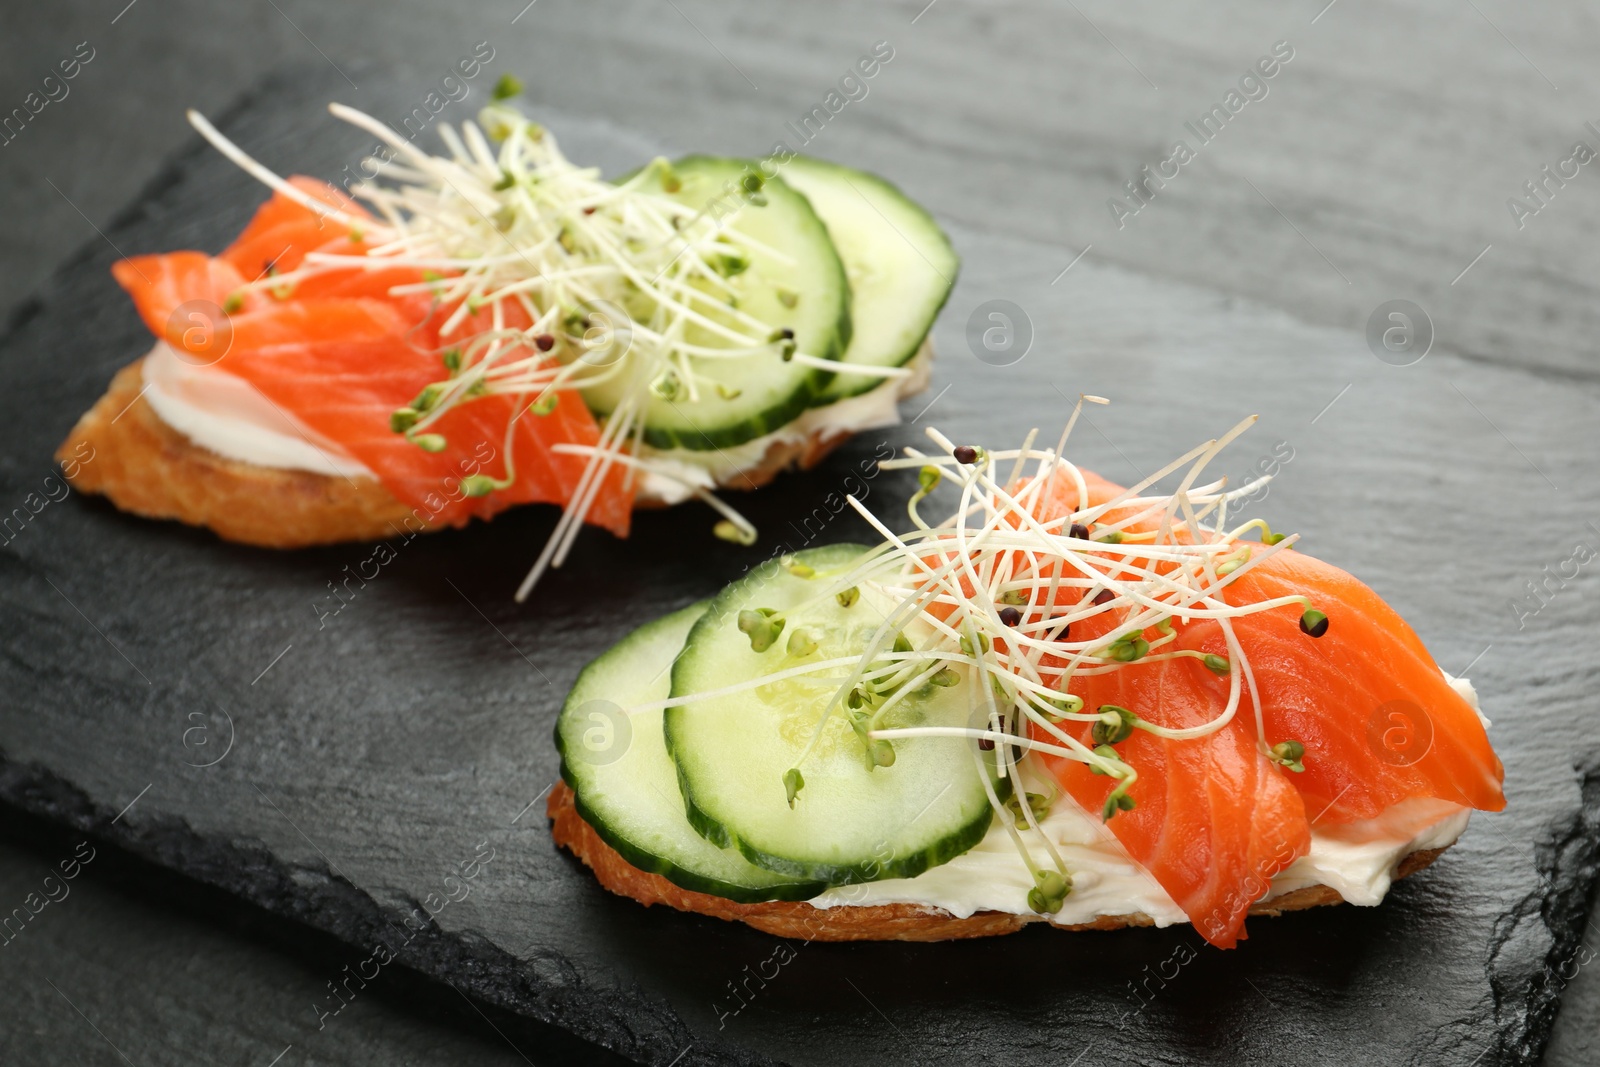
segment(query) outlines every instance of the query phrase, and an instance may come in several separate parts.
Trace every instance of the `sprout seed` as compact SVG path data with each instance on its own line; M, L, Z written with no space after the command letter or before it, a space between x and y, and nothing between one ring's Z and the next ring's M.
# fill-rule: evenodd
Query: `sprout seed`
M1097 745L1114 745L1126 740L1132 734L1137 717L1132 711L1120 706L1107 704L1101 706L1099 720L1094 725L1091 732L1093 739Z
M748 530L729 520L724 519L716 523L713 528L713 534L718 538L727 542L748 546L754 544L756 538L753 530Z
M433 453L441 452L447 445L447 439L441 434L420 434L411 438L412 442L426 452Z

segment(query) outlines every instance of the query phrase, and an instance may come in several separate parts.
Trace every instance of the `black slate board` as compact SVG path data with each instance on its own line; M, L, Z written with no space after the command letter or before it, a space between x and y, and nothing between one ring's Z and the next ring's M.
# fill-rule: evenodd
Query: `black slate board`
M770 538L744 553L709 538L703 511L642 515L628 544L592 533L527 608L512 606L509 591L554 520L549 509L526 509L483 527L414 540L335 616L318 618L329 585L372 554L364 545L282 555L225 545L205 533L131 518L79 496L45 505L1 550L0 800L343 940L361 961L379 940L400 948L398 963L500 1009L546 1021L643 1063L1455 1063L1535 1063L1549 1028L1595 878L1600 784L1583 579L1519 628L1507 602L1600 519L1591 452L1574 450L1599 408L1593 383L1456 358L1443 347L1408 369L1378 363L1357 335L1308 327L1278 313L1085 262L1051 286L1073 252L951 228L965 270L935 337L942 354L926 417L956 438L1005 444L1024 426L1057 427L1078 390L1115 398L1078 439L1079 458L1115 478L1130 478L1255 410L1264 416L1224 469L1241 472L1283 439L1296 453L1264 511L1276 527L1306 530L1310 550L1362 574L1413 621L1447 669L1472 668L1508 768L1509 812L1476 820L1459 846L1376 909L1330 909L1251 924L1251 940L1232 954L1203 949L1142 1001L1131 992L1198 941L1189 929L1069 936L1036 929L995 941L940 945L803 945L737 1014L730 987L787 956L764 934L611 898L551 843L537 800L556 775L548 732L562 693L586 659L637 621L701 597L775 548L808 540L804 517L853 475L884 501L904 495L904 475L865 476L886 447L918 440L920 425L864 436L816 471L739 503ZM105 269L115 254L223 245L263 195L247 178L197 144L19 317L0 355L0 500L8 511L44 491L52 449L113 373L149 342ZM297 70L276 78L225 116L227 132L280 170L332 174L366 145L319 112L335 89L321 72ZM976 361L964 340L968 315L992 297L1022 305L1035 333L1030 355L1007 368ZM665 146L594 119L542 114L575 156L618 170ZM481 846L495 853L466 896L415 935L401 921ZM828 519L822 540L864 536L852 519Z

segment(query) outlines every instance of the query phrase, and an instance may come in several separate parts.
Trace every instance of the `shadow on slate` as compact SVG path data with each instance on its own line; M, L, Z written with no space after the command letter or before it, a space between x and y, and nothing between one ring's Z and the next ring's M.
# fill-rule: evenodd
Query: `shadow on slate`
M371 545L279 554L223 544L207 533L130 517L78 495L46 505L2 550L0 802L178 875L183 891L264 911L365 952L386 943L424 990L446 982L489 1010L549 1024L645 1064L1062 1063L1536 1063L1560 999L1556 965L1574 957L1596 873L1600 761L1555 726L1589 713L1594 671L1577 640L1516 644L1476 673L1508 767L1509 812L1476 819L1462 843L1375 909L1335 908L1255 922L1239 951L1212 952L1188 928L1071 935L1035 928L1004 939L948 944L788 945L745 928L615 899L549 840L541 799L558 772L549 733L563 694L582 664L633 625L710 593L775 548L867 536L828 504L845 484L893 514L909 479L876 471L872 461L919 435L907 426L855 440L820 469L739 502L769 537L762 547L739 551L708 536L713 516L695 506L641 516L629 543L592 531L524 609L509 593L555 521L550 508L526 508L485 525L395 544L396 558L342 602L329 592L372 555ZM1362 507L1401 529L1430 529L1459 510L1437 465L1472 462L1510 515L1534 510L1577 529L1595 500L1547 503L1514 457L1490 456L1473 413L1441 407L1438 372L1472 396L1517 397L1552 448L1593 418L1595 399L1580 388L1437 354L1421 373L1388 378L1354 338L1109 268L1079 267L1069 294L1049 290L1060 250L953 229L965 271L940 328L936 388L956 384L930 418L960 440L1061 424L1064 388L1117 397L1079 446L1087 462L1125 479L1255 410L1271 434L1300 434L1290 485L1273 504L1272 523L1316 532L1316 551L1391 591L1425 636L1449 631L1452 650L1480 645L1505 627L1479 590L1516 587L1522 562L1487 556L1471 582L1414 582L1427 557L1374 530ZM98 242L73 259L0 345L0 501L7 512L44 486L54 446L148 337L106 270L114 254ZM126 254L224 245L265 194L197 141L107 234ZM321 71L299 69L276 76L222 118L227 133L278 171L335 174L369 145L321 111L336 89ZM979 301L1002 294L1031 309L1037 355L1010 368L984 367L963 350L963 321ZM576 157L618 171L641 160L612 121L540 113ZM1367 395L1308 431L1304 422L1348 379ZM1557 609L1545 623L1558 638L1587 625ZM1190 370L1179 392L1150 370ZM420 907L434 914L419 933L405 923ZM362 99L389 99L371 75ZM460 865L488 855L468 881Z
M287 900L297 892L271 860L249 848L227 847L214 840L185 843L186 868L231 872L229 876L202 881L178 873L163 859L144 859L123 848L105 847L103 840L84 869L87 878L104 883L144 907L169 912L185 923L198 920L277 953L286 953L345 986L343 995L352 1001L369 996L385 1000L412 1020L479 1034L484 1040L537 1056L537 1067L624 1067L632 1061L601 1050L552 1025L495 1006L465 1001L457 988L429 975L457 973L460 966L428 964L429 974L410 967L386 966L365 982L359 972L366 952L354 953L350 943L303 921ZM73 827L94 822L86 797L38 767L27 769L31 812L0 804L0 839L28 849L46 862L74 853L84 836ZM384 921L371 901L352 888L341 904L349 932L358 921L382 938ZM480 968L510 974L518 965L473 945ZM416 959L460 953L460 944L423 940ZM169 847L184 838L181 826L176 833L154 830ZM177 1035L166 1033L162 1048L170 1054L179 1054ZM32 1056L46 1055L48 1038L25 1051ZM0 772L2 778L17 769L13 765ZM330 1025L337 1016L320 1020ZM50 1062L61 1062L58 1051Z

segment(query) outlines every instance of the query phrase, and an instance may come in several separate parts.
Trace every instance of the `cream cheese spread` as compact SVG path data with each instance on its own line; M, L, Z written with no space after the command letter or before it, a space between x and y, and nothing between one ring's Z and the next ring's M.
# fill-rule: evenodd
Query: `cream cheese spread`
M682 502L694 494L690 486L711 491L720 486L737 486L737 473L761 465L770 447L803 444L815 436L851 435L868 430L899 424L898 400L925 389L931 376L932 346L926 342L905 366L911 373L908 377L886 379L881 385L864 393L809 410L776 431L736 446L708 451L676 449L662 450L645 447L641 455L665 473L650 472L642 479L641 494L670 505Z
M202 447L229 458L268 468L302 470L351 478L376 476L337 444L312 431L257 390L251 383L213 365L199 365L184 359L164 342L158 342L142 362L145 398L160 419ZM691 498L694 487L709 490L735 482L738 472L760 465L771 446L802 443L814 435L850 434L899 423L897 400L926 386L930 374L931 350L926 344L907 366L911 376L892 379L866 393L806 411L798 419L772 433L729 448L708 451L644 449L642 456L669 473L646 473L640 491L669 505Z
M1405 800L1373 819L1337 825L1312 826L1310 849L1274 878L1265 900L1312 885L1330 886L1349 904L1376 906L1387 893L1400 860L1414 851L1442 848L1455 842L1466 829L1471 809L1451 802L1422 797ZM1134 862L1104 824L1066 796L1058 796L1040 829L1055 844L1072 877L1072 890L1052 921L1065 925L1091 922L1099 917L1144 914L1160 927L1188 921L1184 913L1149 873ZM908 903L940 908L961 919L981 911L997 911L1039 918L1026 903L1033 879L1006 831L996 823L975 848L914 878L884 880L830 889L809 902L816 907ZM1477 710L1477 697L1469 681L1445 675L1453 687ZM1029 850L1042 855L1042 845L1034 838Z
M160 419L198 445L224 457L267 468L301 470L341 477L373 477L369 469L333 442L311 430L256 389L250 382L210 365L200 365L182 358L165 342L158 342L141 362L145 400Z
M309 429L239 376L181 359L166 343L157 343L142 363L146 401L163 421L209 451L254 465L350 477L373 477L372 472L338 445ZM1309 851L1276 876L1266 899L1310 885L1331 886L1349 903L1374 906L1387 894L1397 863L1412 851L1449 846L1465 831L1470 811L1461 805L1415 797L1371 820L1313 829ZM773 444L792 445L818 434L853 433L899 423L897 400L926 386L932 353L926 344L907 366L913 373L862 394L808 411L778 431L734 447L708 451L646 449L645 455L672 474L647 473L642 490L670 505L692 496L691 486L711 490L761 462ZM1039 828L1055 843L1073 878L1073 889L1054 921L1063 924L1090 922L1100 916L1144 914L1161 927L1186 921L1184 914L1150 874L1136 864L1104 825L1063 795ZM1006 832L997 825L969 851L914 878L884 880L832 889L809 901L814 907L906 903L937 907L963 918L981 910L1033 915L1025 900L1033 880ZM1471 683L1445 675L1483 719Z

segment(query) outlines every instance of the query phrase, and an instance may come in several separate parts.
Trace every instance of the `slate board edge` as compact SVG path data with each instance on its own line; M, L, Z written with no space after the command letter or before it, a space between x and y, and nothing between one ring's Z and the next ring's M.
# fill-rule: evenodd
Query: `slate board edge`
M399 942L407 912L388 907L325 867L286 863L262 846L197 833L184 820L168 815L121 821L113 808L95 803L80 787L38 764L13 761L0 750L0 805L90 836L95 841L228 894L265 911L329 935L350 946L368 949L380 940ZM448 933L431 924L394 953L399 962L426 978L445 983L487 1005L548 1024L638 1063L691 1067L767 1067L778 1062L694 1033L671 1007L650 999L638 989L604 989L585 984L566 960L555 955L525 961L473 933ZM539 974L540 966L559 975L555 981Z
M284 863L265 848L198 834L182 820L167 815L148 822L118 824L116 812L94 802L77 786L39 765L18 763L0 753L0 805L88 834L95 840L355 946L369 946L386 933L404 929L401 912L385 906L326 868ZM674 1010L633 990L588 988L559 956L539 961L562 974L556 983L540 976L535 967L482 938L430 928L396 954L401 962L424 976L452 986L483 1003L560 1028L601 1047L643 1063L745 1067L776 1062L693 1033ZM1581 769L1583 803L1566 826L1556 829L1536 847L1542 887L1509 908L1484 956L1499 1043L1493 1058L1473 1062L1536 1067L1549 1038L1565 984L1559 973L1578 953L1600 867L1600 765ZM1525 922L1541 922L1550 940L1543 970L1527 981L1505 982L1497 968L1500 955ZM1440 1030L1437 1051L1462 1052L1447 1028Z
M1498 1054L1502 1062L1533 1067L1540 1062L1561 1006L1561 995L1571 974L1561 975L1580 953L1600 872L1600 764L1576 767L1582 800L1567 826L1556 828L1534 849L1542 886L1509 909L1497 924L1485 963L1501 1044ZM1521 988L1503 979L1497 966L1503 951L1522 925L1538 917L1552 940L1545 957L1545 967Z

